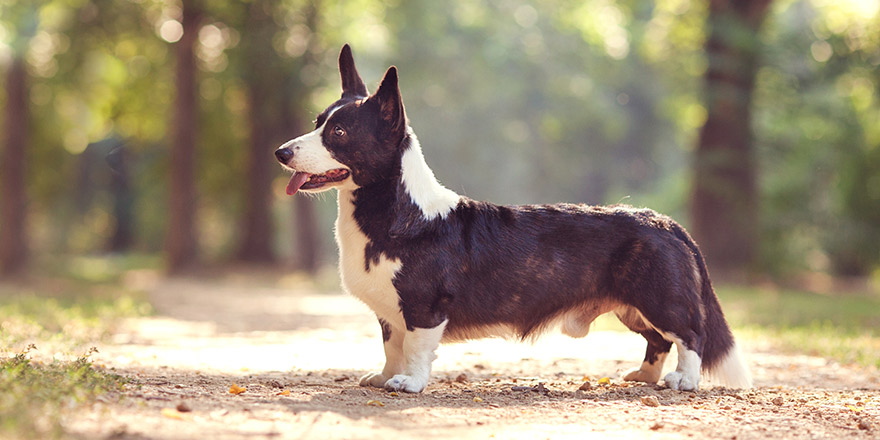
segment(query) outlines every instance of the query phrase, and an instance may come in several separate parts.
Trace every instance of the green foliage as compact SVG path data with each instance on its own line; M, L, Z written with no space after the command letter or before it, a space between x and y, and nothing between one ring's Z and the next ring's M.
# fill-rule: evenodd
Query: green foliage
M872 12L857 9L870 4L835 2L783 2L767 24L765 43L764 67L759 74L754 106L764 194L762 244L764 265L770 272L789 273L804 270L830 271L842 275L868 275L880 262L880 189L880 138L875 122L880 115L880 77L876 73L880 58L880 35L875 24L879 16L875 6Z
M92 365L88 358L92 350L72 361L54 361L50 363L43 363L31 360L28 355L29 351L37 349L33 344L29 347L13 356L0 360L0 436L18 438L59 438L63 435L62 418L65 413L74 407L92 402L99 396L121 392L129 380L118 375L106 372Z
M562 201L648 205L686 223L691 174L689 154L707 114L701 99L707 2L694 0L426 1L266 2L229 0L205 3L197 50L200 106L198 149L199 235L208 255L222 259L232 249L244 201L251 108L246 83L255 79L292 98L286 117L290 138L306 130L313 115L338 96L336 53L345 41L353 44L361 73L372 90L388 64L398 64L408 114L441 181L462 194L502 203ZM32 128L28 162L29 206L35 252L89 253L103 250L116 225L109 169L97 142L120 142L129 155L135 250L149 252L160 250L166 220L167 142L173 96L173 30L180 11L176 2L91 0L0 1L0 72L8 55L23 55L29 64ZM753 113L761 185L761 268L783 276L807 269L847 275L867 275L880 265L880 109L880 29L876 4L862 1L776 0L762 30L762 66L754 94ZM289 199L275 193L276 216L280 225L290 224ZM321 225L333 222L332 196L319 209ZM248 28L256 11L269 15L269 25ZM326 248L332 248L330 229L323 229ZM287 244L287 229L281 226L277 235ZM272 144L266 146L266 161L271 161Z
M34 280L27 284L0 284L0 314L3 318L0 328L0 346L5 350L20 349L35 341L40 341L45 352L66 352L82 350L109 335L123 318L149 315L153 311L141 293L126 286L125 276L140 273L149 274L151 269L144 269L158 266L158 259L154 257L131 256L126 258L76 257L43 261L39 263L43 277Z
M880 299L875 295L838 293L830 295L799 291L725 286L716 289L729 322L739 334L756 341L769 342L774 345L790 352L798 352L835 359L840 362L880 367L880 315L876 314L880 307Z

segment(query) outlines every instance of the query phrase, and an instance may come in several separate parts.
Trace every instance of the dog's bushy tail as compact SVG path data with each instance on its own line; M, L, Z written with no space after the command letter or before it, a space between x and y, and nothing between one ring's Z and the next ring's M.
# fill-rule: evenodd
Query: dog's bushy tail
M704 330L705 340L702 359L702 370L710 378L730 387L739 388L750 388L752 384L751 376L724 316L713 288L703 256L695 242L684 229L675 224L673 231L677 237L687 245L693 253L698 267L701 283L701 299L705 309Z

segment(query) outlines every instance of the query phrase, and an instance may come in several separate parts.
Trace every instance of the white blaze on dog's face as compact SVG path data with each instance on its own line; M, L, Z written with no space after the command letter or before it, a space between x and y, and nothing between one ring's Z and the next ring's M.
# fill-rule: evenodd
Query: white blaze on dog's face
M344 136L345 132L341 127L335 126L327 131L327 120L340 107L336 107L329 110L323 124L313 131L287 142L276 151L276 156L286 168L293 170L293 174L287 186L286 192L290 195L294 194L299 190L311 192L320 192L336 187L352 185L350 177L352 171L346 166L335 159L325 144L323 138L326 133L332 136Z

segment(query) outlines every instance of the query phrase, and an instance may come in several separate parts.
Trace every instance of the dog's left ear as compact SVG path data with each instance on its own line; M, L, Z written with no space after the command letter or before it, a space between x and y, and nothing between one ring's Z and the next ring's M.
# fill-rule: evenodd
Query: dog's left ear
M397 67L392 66L386 71L379 88L369 100L378 104L381 121L390 131L391 135L398 135L402 138L406 130L406 119L404 107L398 83Z
M364 97L368 96L368 92L364 82L361 78L356 68L350 46L346 43L341 49L338 61L343 91L342 98L355 97Z

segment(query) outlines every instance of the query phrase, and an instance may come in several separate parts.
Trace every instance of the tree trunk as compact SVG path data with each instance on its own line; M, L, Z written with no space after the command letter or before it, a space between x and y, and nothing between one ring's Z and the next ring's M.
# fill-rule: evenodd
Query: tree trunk
M177 94L175 103L170 161L169 222L165 240L166 262L169 272L177 272L192 264L196 256L195 213L196 194L194 172L194 162L198 112L196 89L196 76L197 72L194 55L194 46L197 40L200 12L195 1L183 0L182 5L182 14L183 36L176 44L176 86Z
M25 221L26 189L24 176L25 168L25 152L29 119L27 88L27 73L23 57L16 57L9 68L6 80L5 146L0 163L0 216L0 275L7 275L19 272L24 268L28 257L26 241L26 225Z
M111 167L110 184L110 189L112 200L112 210L115 221L113 232L105 246L109 252L120 253L130 249L134 241L134 231L133 194L130 182L130 166L131 156L125 145L119 145L107 155L108 162L112 156L113 163Z
M237 255L240 260L251 262L270 262L276 260L272 247L273 227L271 215L271 186L275 162L271 154L281 141L277 129L280 117L277 110L278 102L283 99L284 91L279 89L285 80L279 57L273 47L273 39L278 29L270 14L271 2L263 0L249 4L243 46L246 64L244 77L247 85L249 104L250 142L247 156L248 164L245 193L245 209L240 228L241 241Z
M313 198L302 195L297 195L294 200L294 221L292 225L295 229L294 264L296 268L311 274L315 274L319 267L321 250L316 208L316 202ZM304 132L302 121L308 120L302 106L292 106L291 102L298 102L305 99L308 94L307 87L299 80L301 70L306 66L318 62L314 58L316 38L311 38L309 47L301 58L298 71L293 76L294 80L286 82L289 92L285 94L279 112L283 117L277 131L285 137L298 136ZM306 18L306 25L314 36L317 32L319 5L319 0L311 0L305 5L303 13ZM290 134L290 128L295 128L296 132Z
M758 198L756 180L756 168L752 142L750 108L753 88L758 65L759 38L757 34L771 0L711 0L708 19L709 36L705 44L708 67L704 79L705 102L708 113L707 120L701 130L694 161L694 181L691 210L693 224L691 231L701 246L709 265L717 272L729 275L743 274L750 269L755 257L758 222Z

